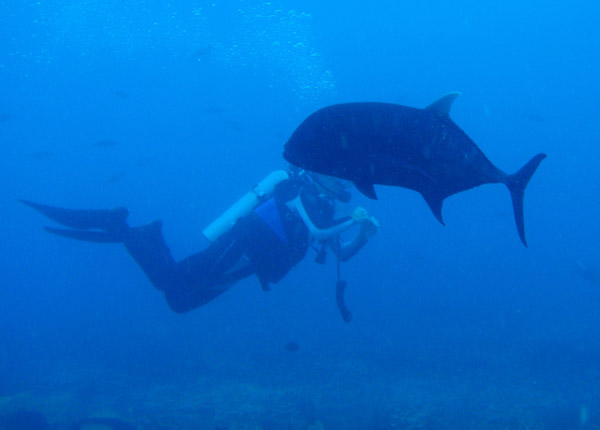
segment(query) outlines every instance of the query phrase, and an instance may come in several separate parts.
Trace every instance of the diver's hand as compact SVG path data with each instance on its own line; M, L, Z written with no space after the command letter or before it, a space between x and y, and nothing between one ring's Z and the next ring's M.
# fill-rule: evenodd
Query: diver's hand
M371 216L366 221L361 224L361 229L360 234L367 238L367 239L377 234L379 227L379 223L375 218Z
M350 217L357 223L363 223L369 220L369 215L367 210L361 207L357 207L353 212Z

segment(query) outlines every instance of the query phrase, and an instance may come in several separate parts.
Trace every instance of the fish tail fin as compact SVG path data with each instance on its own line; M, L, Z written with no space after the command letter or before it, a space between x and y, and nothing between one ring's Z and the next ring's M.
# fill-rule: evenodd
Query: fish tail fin
M546 158L546 154L541 153L534 156L528 163L515 173L507 176L506 184L510 192L512 200L515 219L519 236L523 244L527 247L527 243L525 237L523 202L525 189L536 170L543 159Z

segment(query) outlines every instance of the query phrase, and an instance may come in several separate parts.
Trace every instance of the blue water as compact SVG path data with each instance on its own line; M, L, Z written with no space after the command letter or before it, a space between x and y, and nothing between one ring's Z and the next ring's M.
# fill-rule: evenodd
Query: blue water
M559 429L600 428L600 292L598 155L600 8L595 1L466 1L380 2L254 1L250 0L157 2L20 0L0 3L0 208L2 215L0 314L0 415L28 409L41 411L54 429L66 428L78 419L93 416L114 416L145 429ZM328 104L353 101L380 101L423 107L450 91L461 91L450 114L498 168L513 173L538 151L549 154L528 186L525 198L527 249L518 240L507 190L501 185L488 185L447 198L444 207L445 228L437 222L418 193L400 188L377 186L379 201L370 201L356 193L352 205L364 205L382 226L362 252L341 268L354 321L344 324L334 303L335 267L332 257L324 267L314 264L314 251L267 294L252 277L206 306L184 315L174 314L120 245L100 245L69 241L44 233L45 219L16 202L17 197L65 207L94 208L128 207L132 226L162 218L167 241L177 260L203 248L202 229L271 170L287 166L281 156L285 140L308 114ZM296 352L284 348L292 341L300 347Z

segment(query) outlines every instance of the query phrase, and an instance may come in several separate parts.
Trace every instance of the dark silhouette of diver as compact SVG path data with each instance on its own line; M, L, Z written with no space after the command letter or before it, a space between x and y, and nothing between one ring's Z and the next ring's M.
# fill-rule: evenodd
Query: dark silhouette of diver
M208 303L242 279L255 274L264 290L269 290L269 283L277 283L298 263L303 259L311 245L318 250L317 262L324 262L326 248L331 249L338 259L338 305L346 322L351 317L343 302L343 290L345 284L339 282L339 261L347 260L357 253L378 230L378 222L359 206L350 216L335 219L335 201L349 202L352 196L348 190L349 183L332 177L291 168L288 172L276 171L285 175L270 184L271 189L269 193L258 192L256 187L247 196L246 209L229 216L216 230L204 234L213 241L207 248L178 262L174 260L162 234L162 224L160 220L138 227L130 227L127 223L128 211L124 207L108 210L78 210L59 208L22 200L20 201L70 229L45 228L47 232L78 240L105 243L123 243L129 253L144 272L154 287L163 292L172 311L183 313ZM358 224L360 228L354 238L346 242L340 240L340 233Z

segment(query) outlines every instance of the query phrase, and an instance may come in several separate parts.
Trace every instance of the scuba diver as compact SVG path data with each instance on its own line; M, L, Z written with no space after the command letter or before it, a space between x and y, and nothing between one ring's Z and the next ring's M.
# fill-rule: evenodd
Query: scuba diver
M359 206L350 215L335 220L335 201L347 203L352 199L348 182L333 177L305 171L291 167L288 171L278 170L270 174L220 217L202 232L211 243L207 248L178 262L174 260L162 234L162 222L158 220L143 226L131 227L127 224L128 212L125 208L106 210L77 210L60 208L22 200L21 202L69 229L45 227L48 232L76 240L104 243L122 243L156 289L162 291L170 308L177 313L184 313L206 304L246 277L256 275L263 290L268 291L270 283L277 283L297 264L304 258L310 245L318 251L316 262L323 264L328 247L338 259L337 301L344 320L348 322L351 316L344 304L343 295L345 283L339 280L339 261L346 261L358 252L378 230L378 222ZM340 234L358 224L360 229L353 239L346 241L340 240Z

